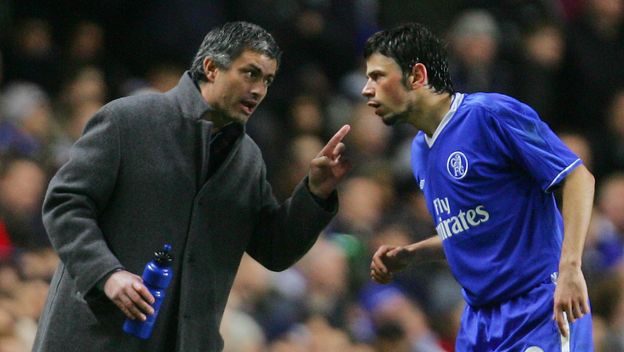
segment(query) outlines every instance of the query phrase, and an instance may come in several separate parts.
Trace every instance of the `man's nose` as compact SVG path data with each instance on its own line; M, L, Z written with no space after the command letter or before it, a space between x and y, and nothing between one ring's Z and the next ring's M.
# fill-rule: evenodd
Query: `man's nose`
M369 98L374 96L374 89L370 86L368 82L367 82L363 88L361 94L365 97Z
M268 89L267 85L261 82L259 83L254 85L251 90L251 93L254 98L255 99L259 99L264 97L267 93Z

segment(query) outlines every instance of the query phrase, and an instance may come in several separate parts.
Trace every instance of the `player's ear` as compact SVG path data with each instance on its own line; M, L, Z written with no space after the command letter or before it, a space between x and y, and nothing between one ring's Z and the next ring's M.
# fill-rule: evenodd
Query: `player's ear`
M413 89L419 88L428 84L428 75L427 68L421 63L416 63L412 68L409 78L409 86Z
M216 64L211 58L207 57L206 57L203 62L203 68L205 76L206 76L207 82L213 82L215 78L216 74L216 72L218 68Z

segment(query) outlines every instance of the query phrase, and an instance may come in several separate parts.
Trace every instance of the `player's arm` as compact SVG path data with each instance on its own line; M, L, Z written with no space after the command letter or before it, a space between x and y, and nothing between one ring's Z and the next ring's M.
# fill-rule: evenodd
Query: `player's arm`
M394 273L405 269L408 265L428 261L441 260L445 259L442 245L442 241L436 234L428 239L405 246L391 246L383 245L377 250L373 256L371 264L371 277L374 281L384 284L389 283L392 279Z
M563 312L567 317L568 322L573 322L589 312L587 286L581 270L582 253L592 211L595 181L593 176L582 164L568 175L563 186L563 204L562 209L564 225L564 237L559 268L559 275L554 300L554 317L563 336L568 336L567 326Z

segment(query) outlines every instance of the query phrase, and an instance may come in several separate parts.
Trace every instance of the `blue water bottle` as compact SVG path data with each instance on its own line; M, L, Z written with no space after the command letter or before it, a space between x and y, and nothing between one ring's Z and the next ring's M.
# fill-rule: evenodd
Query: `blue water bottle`
M171 266L173 259L171 252L171 245L165 244L163 250L155 252L153 260L147 263L142 274L143 283L149 290L155 299L153 305L154 313L147 316L146 321L126 319L123 325L123 331L141 339L148 339L151 335L153 327L163 300L165 295L165 291L171 281L173 273Z

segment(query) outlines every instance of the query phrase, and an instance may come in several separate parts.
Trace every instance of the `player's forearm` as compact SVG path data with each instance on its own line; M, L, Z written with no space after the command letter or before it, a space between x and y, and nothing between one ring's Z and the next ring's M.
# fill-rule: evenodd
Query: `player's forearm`
M560 269L565 266L571 266L580 268L582 257L583 248L588 229L592 211L595 181L593 176L582 164L567 176L565 182L563 189L563 205L564 237L561 257L560 262Z
M445 257L442 245L442 241L440 237L435 235L425 240L408 245L407 248L410 253L412 253L413 257L412 263L416 263L420 262L438 260L444 260Z

